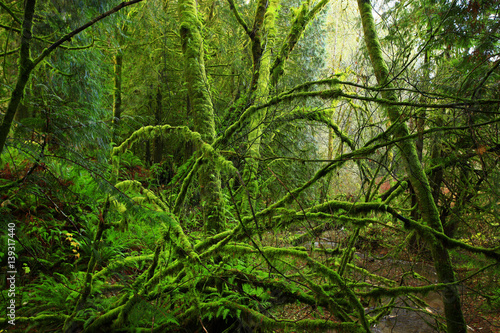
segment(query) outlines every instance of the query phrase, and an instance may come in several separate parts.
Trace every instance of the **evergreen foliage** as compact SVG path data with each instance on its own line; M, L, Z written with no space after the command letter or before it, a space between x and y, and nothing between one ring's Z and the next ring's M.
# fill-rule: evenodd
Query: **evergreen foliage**
M15 304L15 331L110 332L306 332L318 331L374 332L401 308L419 314L438 331L465 332L468 327L498 330L500 237L499 110L499 6L493 1L403 1L382 3L358 0L359 13L339 25L348 15L348 8L328 0L199 1L189 0L106 2L94 0L0 1L0 154L0 251L2 275L15 271L15 296L9 279L2 279L2 300ZM359 39L341 42L357 49L352 55L337 49L342 29L355 30ZM0 329L13 329L11 317L0 317ZM434 310L429 298L437 294L442 312Z

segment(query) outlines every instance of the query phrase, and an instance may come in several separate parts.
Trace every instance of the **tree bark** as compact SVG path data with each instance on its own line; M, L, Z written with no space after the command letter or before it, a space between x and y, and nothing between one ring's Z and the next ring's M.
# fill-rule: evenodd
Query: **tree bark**
M26 3L22 28L21 42L19 64L19 71L16 86L12 92L10 100L0 128L0 155L1 155L7 139L16 112L23 98L26 85L30 77L31 72L35 66L30 55L30 44L32 36L32 26L35 8L36 0L27 0Z
M155 125L161 125L163 116L163 100L162 87L160 83L159 83L154 101L152 101L152 106L154 109ZM161 163L163 158L163 144L164 140L160 136L155 136L153 140L153 163ZM161 82L161 76L158 81Z
M185 65L185 75L188 91L189 99L191 102L194 118L194 130L200 134L203 141L211 145L215 138L215 129L214 112L205 70L203 41L200 30L201 24L198 18L196 3L194 0L179 0L179 9L181 24L180 32ZM206 156L204 163L200 168L199 175L200 188L205 226L206 233L216 233L222 231L225 226L221 188L220 174L210 156ZM199 150L202 147L195 147Z
M117 146L118 144L117 139L118 135L119 123L121 117L122 105L122 74L123 54L120 49L114 56L114 87L113 118L113 127L112 140Z
M252 49L259 49L261 52L258 57L254 56L254 62L257 61L260 63L254 63L254 69L258 70L253 74L257 79L256 85L252 100L257 103L265 103L269 94L269 85L272 50L276 34L275 27L276 9L278 4L278 0L270 0L264 16L264 22L257 26L265 26L255 32L255 38L253 38L253 44L258 43L264 44L257 47L253 46ZM249 131L248 136L248 148L246 162L243 175L245 181L251 197L247 200L243 199L242 204L242 213L250 213L250 202L256 210L256 199L258 195L258 182L256 178L258 170L260 154L261 138L263 131L263 122L267 114L267 108L261 108L252 116L248 127ZM259 16L257 10L256 21Z
M414 141L406 140L398 144L404 159L405 169L420 204L423 221L437 231L443 232L443 227L441 223L438 210L432 194L428 179L419 160ZM358 0L358 7L361 17L364 33L364 37L375 74L379 85L387 88L391 88L388 68L383 58L380 43L376 31L370 0ZM450 285L443 290L443 299L448 333L465 333L467 330L461 307L460 296L456 285ZM430 247L439 281L443 283L455 283L456 280L448 251L440 241L431 235L425 235ZM401 113L397 106L386 105L385 109L390 120L395 124L399 123L394 135L403 137L409 134L407 124L401 121ZM393 89L389 89L382 92L384 99L396 101L397 97Z

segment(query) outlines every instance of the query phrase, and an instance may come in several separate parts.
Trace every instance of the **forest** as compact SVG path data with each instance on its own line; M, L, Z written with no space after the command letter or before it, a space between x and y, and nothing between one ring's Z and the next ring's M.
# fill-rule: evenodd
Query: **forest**
M283 332L500 332L500 2L484 0L165 0L0 0L0 209L1 305L0 332Z

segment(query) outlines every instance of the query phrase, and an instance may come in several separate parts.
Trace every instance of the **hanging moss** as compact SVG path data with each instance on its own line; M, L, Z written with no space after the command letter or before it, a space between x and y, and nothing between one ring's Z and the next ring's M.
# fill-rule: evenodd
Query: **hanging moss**
M146 126L139 129L133 132L123 143L118 146L113 148L112 155L117 155L125 153L125 151L131 149L134 144L138 142L143 140L147 140L164 135L169 134L169 132L173 132L177 135L179 139L188 142L193 142L199 144L202 140L201 136L198 132L194 132L190 130L187 126L183 126L173 127L169 125L160 125L156 126Z

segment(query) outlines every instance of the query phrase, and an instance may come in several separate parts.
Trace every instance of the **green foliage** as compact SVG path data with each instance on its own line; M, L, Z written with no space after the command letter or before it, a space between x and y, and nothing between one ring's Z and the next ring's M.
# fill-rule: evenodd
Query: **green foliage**
M68 277L58 273L56 273L52 276L40 276L38 280L31 287L33 291L32 296L28 298L27 304L29 309L27 316L32 316L45 313L50 313L55 309L63 313L69 314L70 309L65 305L69 302L74 302L78 294L77 290L81 287L83 275L73 273Z
M496 4L477 6L477 2L403 2L382 4L381 50L391 86L377 86L363 50L348 59L352 66L343 75L330 73L327 67L337 68L340 51L330 45L335 20L336 39L348 39L337 26L349 24L348 7L332 8L327 1L253 1L205 2L144 1L112 16L58 48L32 71L0 164L0 225L4 231L15 222L20 331L128 331L289 332L334 331L366 332L405 301L405 309L428 313L427 306L420 300L430 292L446 290L450 286L436 282L429 247L452 251L450 266L460 281L464 302L490 312L498 309L499 212L498 131L498 80ZM71 8L63 0L37 4L31 53L39 52L53 40L114 4L82 0ZM0 40L3 49L0 91L6 96L15 85L19 54L19 21L23 9L20 1L2 5ZM112 56L122 53L122 117L114 128L111 123L113 84ZM419 177L430 180L425 190L437 210L440 223L423 218L412 179L420 169ZM418 160L408 172L401 161L414 151L400 148L420 143ZM6 256L10 235L0 233L0 255ZM390 121L380 109L381 105L400 115ZM408 125L408 136L400 138L402 124ZM115 142L111 143L111 129L116 130Z
M138 156L134 155L132 151L126 151L125 153L120 156L120 163L126 168L132 168L140 166L144 166L142 161L141 160Z

